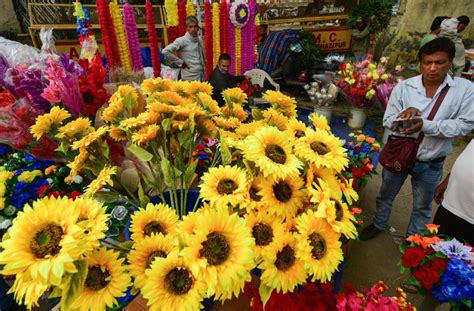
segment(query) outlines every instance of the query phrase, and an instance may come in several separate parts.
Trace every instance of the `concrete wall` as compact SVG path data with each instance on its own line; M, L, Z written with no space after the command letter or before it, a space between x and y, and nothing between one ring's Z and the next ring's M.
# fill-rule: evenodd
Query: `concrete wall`
M391 57L392 62L403 63L408 63L415 62L420 40L423 35L428 32L432 21L434 17L444 15L455 17L462 15L467 15L471 19L471 23L462 34L462 37L466 48L474 48L474 0L401 0L400 10L397 16L393 17L387 35L390 39L390 42L383 54Z
M0 0L0 31L10 31L16 33L18 33L20 29L19 26L16 15L14 10L13 5L11 0Z

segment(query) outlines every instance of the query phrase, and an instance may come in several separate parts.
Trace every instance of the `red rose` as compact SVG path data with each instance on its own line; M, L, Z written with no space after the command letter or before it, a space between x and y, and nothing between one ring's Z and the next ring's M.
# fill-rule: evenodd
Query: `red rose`
M425 256L424 250L422 248L418 247L408 247L402 257L402 263L404 267L411 267L409 268L417 267L421 262Z
M429 266L434 270L438 272L443 271L445 271L447 267L447 264L449 260L446 258L435 257L434 262L433 260Z
M439 280L439 275L437 271L427 266L423 266L412 273L412 274L422 285L426 290L430 291L434 284L436 284Z

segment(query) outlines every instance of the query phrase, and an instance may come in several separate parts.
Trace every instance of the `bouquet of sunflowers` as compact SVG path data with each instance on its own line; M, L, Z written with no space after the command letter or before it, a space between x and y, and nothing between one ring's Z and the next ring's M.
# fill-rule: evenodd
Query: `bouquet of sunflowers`
M32 308L46 291L61 299L61 309L100 310L114 307L133 285L132 294L142 293L151 310L170 310L179 305L182 310L199 310L205 297L224 302L240 294L255 268L260 270L260 294L264 305L274 291L285 294L309 281L329 281L343 259L340 238L356 239L357 233L349 205L358 198L349 181L340 175L349 163L343 143L331 133L326 119L314 114L310 116L311 127L297 120L295 100L279 92L268 91L262 96L272 105L267 110L252 112L252 122L242 107L248 98L239 87L222 92L227 106L220 108L212 98L212 88L208 83L164 80L157 78L143 81L140 89L130 86L120 86L104 108L99 111L95 127L87 118L73 118L69 112L57 106L38 118L30 130L36 139L46 136L58 143L57 153L67 160L71 172L67 180L72 181L79 172L91 180L83 196L73 201L66 198L43 198L26 207L13 223L0 255L0 264L5 265L2 274L17 274L13 290L18 301ZM219 142L209 168L199 181L199 196L189 203L198 160L193 154L199 142L218 138ZM131 240L120 244L111 241L106 234L111 218L122 219L128 212L131 220L127 230ZM129 202L110 211L100 202L118 199Z

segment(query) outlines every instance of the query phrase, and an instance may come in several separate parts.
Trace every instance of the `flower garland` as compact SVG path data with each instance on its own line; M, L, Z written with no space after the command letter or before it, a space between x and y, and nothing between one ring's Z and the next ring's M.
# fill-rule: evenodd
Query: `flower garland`
M213 38L212 17L211 4L209 0L206 0L204 8L205 12L204 11L205 23L205 41L204 43L205 47L205 51L206 67L205 65L206 79L208 80L213 70Z
M196 11L192 0L187 0L186 5L186 15L189 16L196 16Z
M243 0L238 0L234 2L233 2L230 9L229 13L229 17L233 25L237 28L242 28L248 23L250 16L250 10L248 4Z
M104 44L107 61L109 68L120 66L120 63L118 50L115 32L112 24L112 20L110 14L108 2L107 0L97 0L96 4L98 15L99 22L101 29L103 44Z
M178 0L178 18L179 22L178 26L179 32L179 36L181 36L185 35L186 31L186 5L185 0Z
M258 30L255 23L256 16L258 13L258 7L255 0L249 0L249 4L251 15L249 22L247 26L248 28L248 50L244 58L248 61L247 65L246 70L252 70L255 66L255 55L256 57L255 48L256 44L255 40L256 36Z
M244 27L240 29L241 35L241 71L242 73L246 71L247 71L249 60L247 57L252 46L250 42L249 29L250 31L250 23L246 23L248 24Z
M212 17L213 39L213 49L214 57L213 68L217 65L218 61L218 59L221 53L220 46L220 30L219 7L219 3L215 2L212 5Z
M175 0L165 0L164 4L165 8L167 24L169 26L178 26L179 21L177 1Z
M239 28L235 28L235 74L240 76L241 72L242 50L242 41L241 43L242 35L242 30Z
M132 62L132 67L134 71L138 71L143 70L143 64L141 54L140 46L137 29L135 15L133 8L128 2L123 7L123 13L124 17L125 29L127 36L129 49Z
M225 0L221 0L220 5L220 11L219 9L220 17L219 19L220 23L220 47L221 53L227 53L227 34L228 14L227 8Z
M123 20L117 0L114 0L109 7L113 25L116 30L117 40L120 59L123 68L128 71L131 71L132 68L130 62L130 56L129 52L126 38L124 30Z
M79 0L74 3L74 11L73 16L76 16L76 22L77 26L76 30L78 34L79 39L81 48L80 58L85 59L91 60L97 52L98 47L95 38L91 29L90 14L86 7L83 6Z
M158 44L158 40L155 23L155 18L153 10L153 6L150 0L147 0L145 5L146 11L146 19L149 38L150 50L151 50L152 64L153 69L154 77L160 77L161 69L161 65Z
M235 74L235 62L236 64L235 57L235 32L236 28L231 24L229 23L230 21L228 17L229 15L230 9L231 7L229 1L226 6L228 10L227 13L226 23L227 23L227 53L234 59L232 59L229 71L231 74Z

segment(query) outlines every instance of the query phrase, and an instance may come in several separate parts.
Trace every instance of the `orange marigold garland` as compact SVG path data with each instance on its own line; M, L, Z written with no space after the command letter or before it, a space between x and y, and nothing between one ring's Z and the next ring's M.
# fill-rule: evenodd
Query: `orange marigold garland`
M218 59L221 53L220 46L220 30L219 7L219 3L215 2L212 5L212 17L213 39L213 51L214 55L213 64L213 68L217 65L218 61Z

